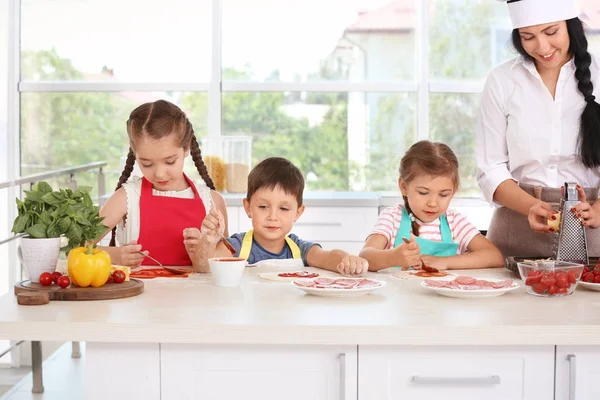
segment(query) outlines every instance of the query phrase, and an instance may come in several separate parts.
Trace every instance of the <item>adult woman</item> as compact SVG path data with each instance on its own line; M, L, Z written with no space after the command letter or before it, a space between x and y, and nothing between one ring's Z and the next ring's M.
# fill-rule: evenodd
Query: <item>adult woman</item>
M477 139L478 182L486 199L501 208L495 209L487 237L500 248L504 256L552 256L558 235L535 235L555 232L546 222L558 218L551 205L558 203L564 182L575 182L579 184L579 197L582 203L572 210L586 228L597 228L600 224L600 202L596 202L600 185L600 107L595 98L600 94L600 60L588 53L585 32L574 0L509 0L508 5L513 25L512 42L520 56L495 68L486 81L478 120ZM600 230L587 229L589 255L600 255Z

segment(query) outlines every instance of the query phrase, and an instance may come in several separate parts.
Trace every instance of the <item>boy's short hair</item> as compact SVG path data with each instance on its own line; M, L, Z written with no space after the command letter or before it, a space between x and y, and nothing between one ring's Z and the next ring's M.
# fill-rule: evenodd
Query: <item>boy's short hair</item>
M286 159L281 157L270 157L260 162L253 168L248 177L247 201L249 201L256 191L260 189L274 189L279 186L286 194L295 196L299 207L303 201L304 178L301 172L293 163Z

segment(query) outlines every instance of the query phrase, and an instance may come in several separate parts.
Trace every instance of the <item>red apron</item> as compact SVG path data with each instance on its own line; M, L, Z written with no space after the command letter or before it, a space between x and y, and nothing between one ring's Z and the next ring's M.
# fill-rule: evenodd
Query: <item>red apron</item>
M168 266L191 266L192 263L188 255L183 242L183 229L192 227L201 228L202 222L206 215L206 209L193 182L184 174L186 180L196 196L192 199L163 196L154 196L152 192L153 186L146 178L142 178L142 189L140 199L140 231L138 241L142 246L143 251L149 251L149 255ZM157 264L148 258L144 258L142 265L155 265Z

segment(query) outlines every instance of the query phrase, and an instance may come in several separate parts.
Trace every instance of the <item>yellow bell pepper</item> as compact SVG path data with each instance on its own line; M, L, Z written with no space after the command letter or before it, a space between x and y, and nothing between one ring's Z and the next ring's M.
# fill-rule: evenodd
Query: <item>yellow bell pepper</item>
M79 247L72 249L69 253L67 262L68 270L68 274L72 282L76 285L82 287L86 287L90 286L97 287L101 287L106 283L111 272L111 260L108 253L94 248L92 244L87 247Z

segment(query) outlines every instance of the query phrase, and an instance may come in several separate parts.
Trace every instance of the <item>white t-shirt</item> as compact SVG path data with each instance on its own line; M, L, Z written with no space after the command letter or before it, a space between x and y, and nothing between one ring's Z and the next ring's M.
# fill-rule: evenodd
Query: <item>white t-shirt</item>
M487 78L481 100L476 136L477 179L485 199L491 203L496 189L503 181L511 179L524 184L546 187L559 188L566 182L576 182L585 187L595 188L600 186L600 169L588 169L579 162L577 146L581 113L586 103L577 86L577 80L574 74L576 69L573 59L561 68L554 99L542 80L533 63L518 57L495 68ZM600 59L593 56L590 69L596 102L600 102Z
M475 226L468 221L465 216L454 210L448 209L446 212L446 216L451 233L453 241L458 243L457 255L465 253L470 242L476 235L480 233ZM371 234L378 234L384 236L387 240L387 245L385 249L393 249L402 218L402 203L395 206L386 208L381 212L373 229ZM419 237L434 241L441 242L440 221L438 218L428 224L416 219L416 221L419 225Z
M140 227L140 201L142 181L140 177L135 176L121 186L125 189L127 201L127 212L126 223L122 219L117 226L116 239L118 245L125 245L138 240ZM160 191L153 188L152 192L154 196L162 196L184 198L194 198L193 188L189 187L180 191ZM211 209L212 201L210 190L205 184L196 184L196 187L207 212Z

